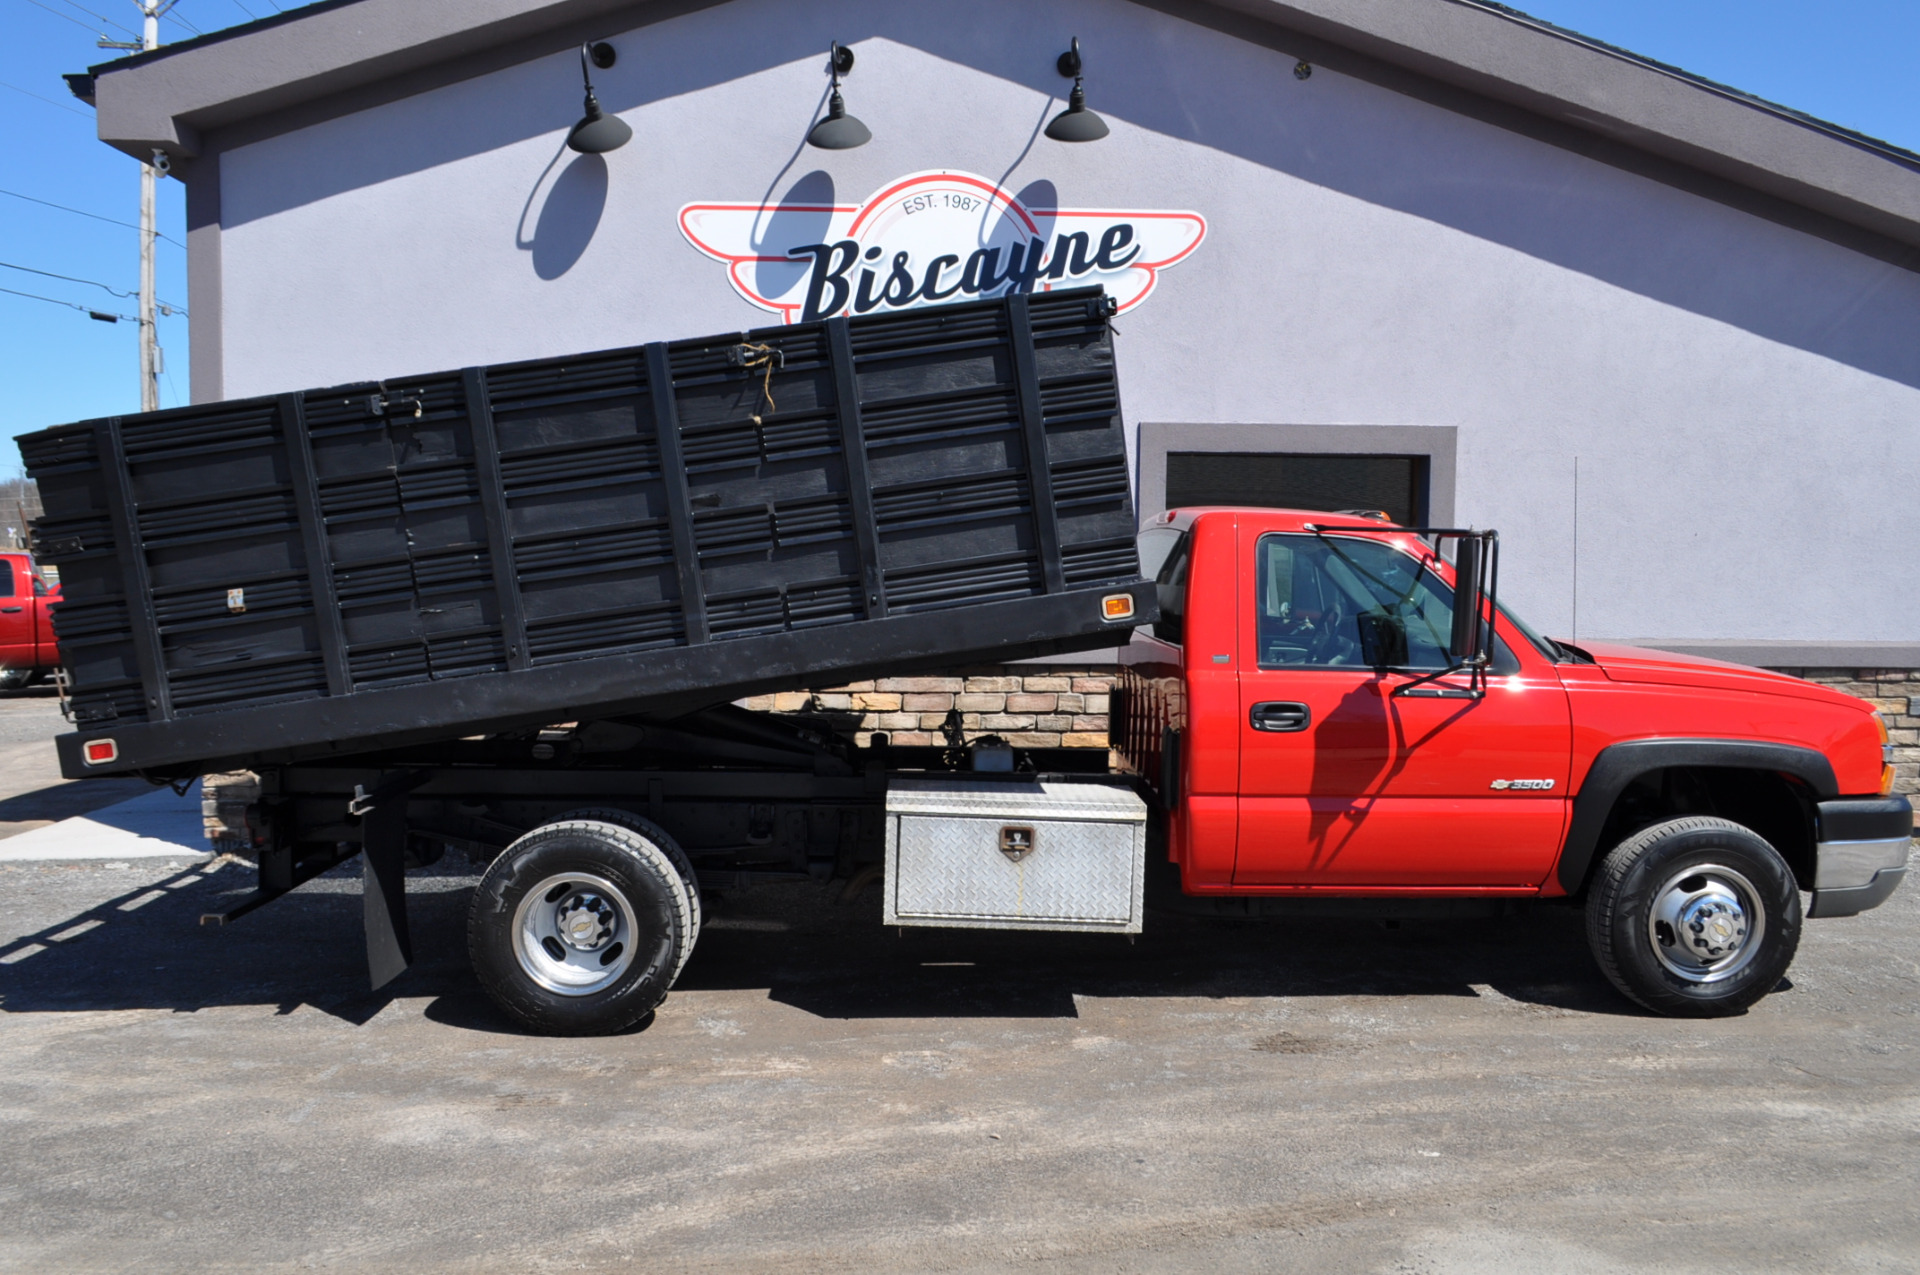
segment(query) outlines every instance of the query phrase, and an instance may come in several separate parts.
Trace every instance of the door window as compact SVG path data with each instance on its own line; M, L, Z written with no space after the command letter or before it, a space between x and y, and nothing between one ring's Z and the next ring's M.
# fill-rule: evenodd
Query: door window
M0 558L0 597L10 598L16 596L16 576L13 558Z
M1448 668L1454 591L1414 557L1378 540L1300 535L1268 535L1259 540L1256 577L1259 667L1264 668L1315 667L1387 667L1420 672ZM1518 670L1518 662L1502 643L1497 643L1492 672L1504 675Z

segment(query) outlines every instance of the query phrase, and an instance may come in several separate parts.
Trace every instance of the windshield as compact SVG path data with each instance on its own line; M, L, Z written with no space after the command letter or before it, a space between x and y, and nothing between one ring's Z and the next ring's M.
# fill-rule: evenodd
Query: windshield
M1556 662L1578 662L1581 658L1573 651L1554 640L1539 633L1502 603L1498 608L1501 616L1525 637L1542 655Z

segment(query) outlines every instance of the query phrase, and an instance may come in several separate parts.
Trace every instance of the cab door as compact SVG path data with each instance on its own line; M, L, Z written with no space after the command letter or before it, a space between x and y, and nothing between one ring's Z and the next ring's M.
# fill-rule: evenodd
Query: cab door
M1565 826L1571 741L1569 703L1551 663L1516 633L1503 630L1483 698L1469 698L1465 675L1449 675L1404 696L1393 691L1445 666L1453 594L1443 566L1422 562L1416 541L1397 546L1380 537L1270 532L1245 527L1238 550L1247 569L1240 605L1240 785L1235 887L1523 887L1539 885L1555 862ZM1405 622L1405 650L1387 649L1394 665L1375 668L1380 646L1365 647L1364 627L1390 614Z
M30 593L29 609L31 616L36 667L48 669L58 666L60 658L52 620L52 607L59 599L59 586L49 586L41 570L33 559L29 558L21 562L21 581Z
M0 669L31 668L37 664L32 583L26 568L26 559L11 555L0 555Z

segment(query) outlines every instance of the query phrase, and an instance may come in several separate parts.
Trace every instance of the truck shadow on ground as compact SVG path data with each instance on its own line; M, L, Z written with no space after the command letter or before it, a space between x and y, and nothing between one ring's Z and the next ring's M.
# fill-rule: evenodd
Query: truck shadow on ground
M115 779L100 778L78 783L67 781L51 782L40 788L0 799L0 825L31 821L56 821L96 810L144 795L154 789L145 780L137 778Z
M1497 997L1556 1012L1640 1014L1605 982L1587 953L1577 910L1539 905L1499 919L1387 922L1358 918L1225 919L1153 914L1136 942L1113 935L894 929L881 926L877 889L844 904L833 889L801 883L762 888L718 902L676 990L679 994L765 989L769 1000L829 1019L1075 1018L1078 998ZM215 1006L271 1006L284 1015L306 1004L350 1023L365 1023L395 999L427 997L432 1020L475 1031L516 1032L481 992L466 962L465 923L473 877L467 868L409 878L409 903L416 964L377 993L366 988L358 865L351 863L227 927L201 926L200 916L230 907L253 886L250 867L216 861L141 882L96 903L58 905L92 873L91 899L100 899L98 865L15 865L6 870L14 903L56 918L0 946L0 1011L11 1014L133 1009L191 1012Z

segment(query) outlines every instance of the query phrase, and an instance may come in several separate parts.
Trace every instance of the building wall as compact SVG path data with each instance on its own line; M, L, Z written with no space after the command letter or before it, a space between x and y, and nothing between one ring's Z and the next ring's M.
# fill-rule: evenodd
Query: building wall
M1071 206L1199 210L1209 238L1117 326L1129 424L1443 427L1457 437L1454 519L1503 530L1502 597L1548 631L1589 636L1910 642L1920 631L1920 588L1881 544L1920 484L1920 276L1736 208L1324 68L1297 80L1293 57L1121 0L951 5L873 0L740 0L614 36L620 64L596 75L602 101L636 127L634 142L605 158L572 156L561 143L580 106L576 54L567 52L221 152L218 299L193 298L195 323L216 325L217 375L195 393L228 397L766 324L677 230L676 211L690 200L862 199L891 179L920 169L963 169ZM825 93L825 44L836 37L858 51L846 101L875 132L866 148L829 154L800 145ZM1089 101L1114 128L1107 140L1076 148L1037 135L1064 93L1051 59L1076 34L1086 51Z

